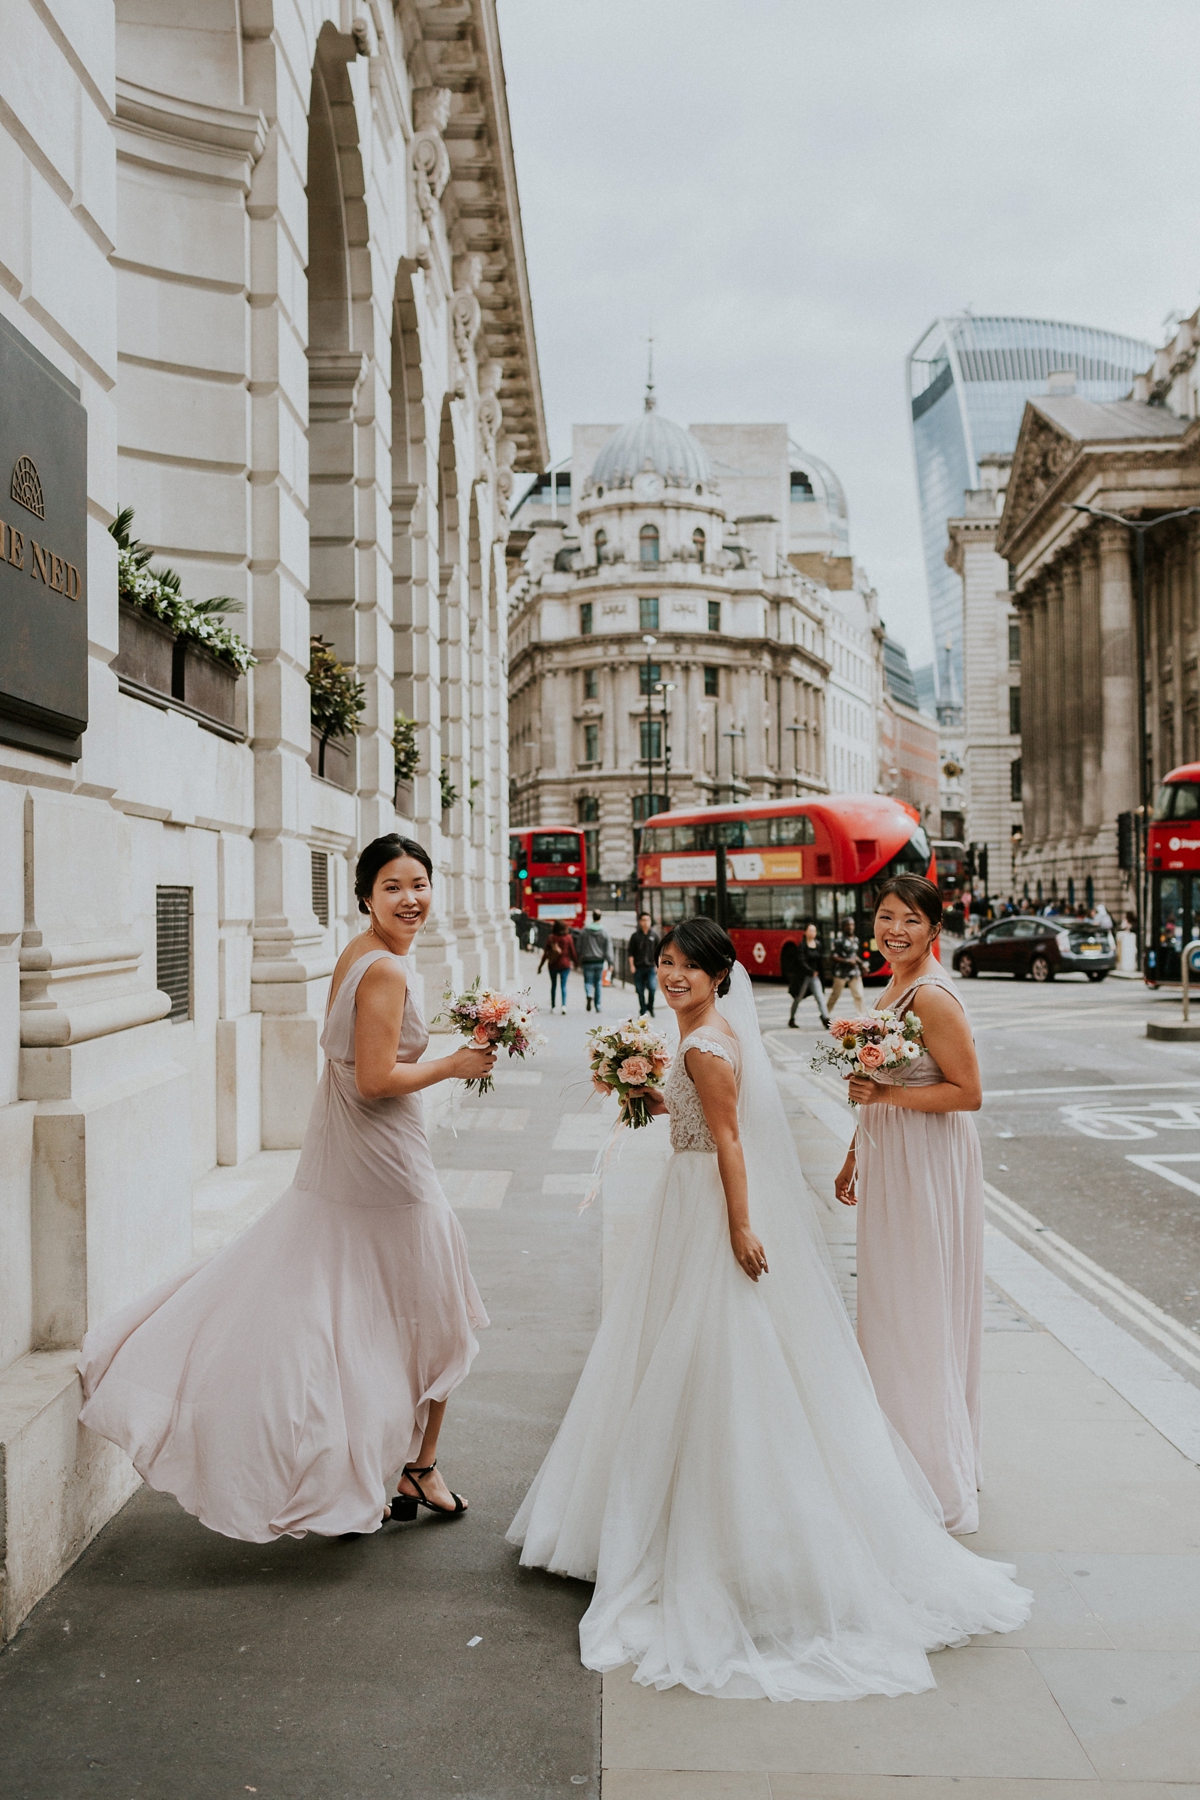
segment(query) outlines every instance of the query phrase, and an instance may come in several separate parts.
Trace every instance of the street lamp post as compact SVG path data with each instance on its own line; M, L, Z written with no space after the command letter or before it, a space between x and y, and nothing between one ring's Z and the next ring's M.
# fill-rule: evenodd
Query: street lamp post
M1150 811L1151 791L1146 701L1145 542L1146 534L1161 525L1186 517L1200 514L1200 506L1191 506L1143 520L1137 520L1080 502L1064 503L1068 509L1122 525L1133 534L1135 545L1135 607L1137 678L1138 790L1140 828L1137 834L1135 883L1138 899L1138 943L1140 964L1146 943L1148 904L1146 854L1146 835Z
M661 695L662 706L664 788L663 794L664 810L669 810L670 806L669 788L671 752L670 753L668 695L676 689L676 683L660 682L655 685L655 691Z

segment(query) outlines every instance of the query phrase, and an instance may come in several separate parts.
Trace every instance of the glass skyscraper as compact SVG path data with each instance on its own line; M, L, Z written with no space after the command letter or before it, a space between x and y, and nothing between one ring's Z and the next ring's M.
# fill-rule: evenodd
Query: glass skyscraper
M978 459L988 454L1012 454L1027 399L1046 395L1051 373L1073 371L1076 395L1097 402L1127 396L1136 375L1148 368L1156 354L1149 344L1103 331L1045 320L969 314L935 321L910 354L906 364L939 701L959 703L962 691L962 602L960 578L944 563L948 518L963 516L964 490L979 488Z

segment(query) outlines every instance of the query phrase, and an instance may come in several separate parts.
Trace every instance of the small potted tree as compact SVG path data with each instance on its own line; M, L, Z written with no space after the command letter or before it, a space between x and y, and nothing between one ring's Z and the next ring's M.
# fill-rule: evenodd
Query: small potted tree
M310 640L310 665L307 678L311 693L312 750L309 761L318 777L347 789L353 786L352 754L349 742L357 733L359 725L358 715L365 711L365 686L356 680L352 670L337 659L332 643L314 635Z

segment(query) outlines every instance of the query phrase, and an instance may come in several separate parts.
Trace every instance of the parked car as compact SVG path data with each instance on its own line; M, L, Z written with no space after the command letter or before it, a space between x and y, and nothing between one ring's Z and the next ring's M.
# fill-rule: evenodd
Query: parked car
M1091 981L1102 981L1116 965L1116 948L1113 933L1075 919L1020 915L999 920L985 929L976 939L968 940L952 955L953 968L964 977L974 977L984 971L1010 974L1019 981L1029 977L1038 983L1053 980L1057 974L1080 971Z

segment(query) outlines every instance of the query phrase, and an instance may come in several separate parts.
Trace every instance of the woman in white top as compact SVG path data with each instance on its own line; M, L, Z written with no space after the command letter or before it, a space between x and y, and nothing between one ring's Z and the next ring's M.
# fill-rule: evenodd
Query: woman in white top
M673 1153L646 1212L559 1433L509 1531L526 1564L596 1582L580 1631L583 1662L600 1671L632 1662L637 1682L727 1697L824 1700L921 1691L934 1685L926 1653L979 1632L1013 1630L1028 1617L1030 1595L1013 1583L1011 1568L974 1557L945 1533L934 1494L880 1411L835 1280L757 1023L750 982L725 931L703 918L684 921L662 939L659 984L680 1025L680 1044L658 1110L669 1112Z

